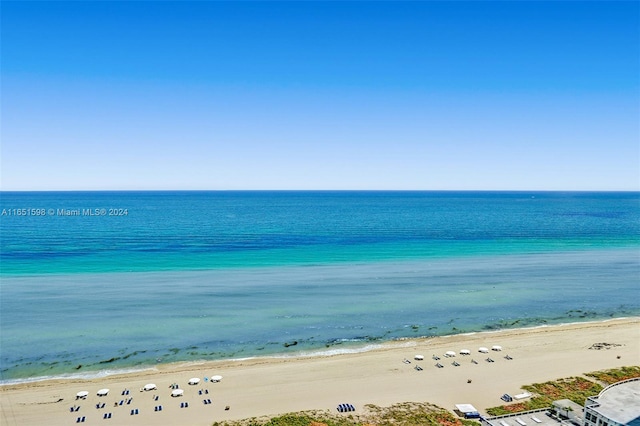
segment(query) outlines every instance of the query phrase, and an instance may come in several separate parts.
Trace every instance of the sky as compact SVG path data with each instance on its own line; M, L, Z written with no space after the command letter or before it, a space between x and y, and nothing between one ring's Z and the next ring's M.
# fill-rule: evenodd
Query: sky
M353 2L75 1L1 1L1 174L1 190L241 190L245 189L432 190L640 190L640 1Z

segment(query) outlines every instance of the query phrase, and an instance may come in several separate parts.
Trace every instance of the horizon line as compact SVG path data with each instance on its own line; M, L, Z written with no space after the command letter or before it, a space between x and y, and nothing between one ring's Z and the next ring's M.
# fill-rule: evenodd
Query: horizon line
M154 189L8 189L10 190L0 189L0 193L54 192L509 192L513 193L526 192L551 193L567 192L580 193L599 192L636 193L640 193L640 189L164 189L156 188Z

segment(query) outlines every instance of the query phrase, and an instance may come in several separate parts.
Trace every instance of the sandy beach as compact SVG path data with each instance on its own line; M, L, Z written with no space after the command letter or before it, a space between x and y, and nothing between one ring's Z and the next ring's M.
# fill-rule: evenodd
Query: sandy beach
M151 370L88 380L66 379L0 386L1 408L0 423L4 425L62 425L74 423L83 416L86 423L108 422L120 425L140 425L151 424L204 426L216 421L244 418L313 409L334 411L339 403L350 403L360 412L366 404L387 405L406 401L429 402L451 410L459 403L472 403L482 412L487 408L501 404L500 396L505 393L518 394L522 385L578 375L592 371L640 364L640 317L614 320L391 342L366 352L325 356L286 358L260 358L245 360L162 365ZM174 382L184 391L183 397L170 397ZM589 349L596 343L614 344L608 349ZM157 384L157 390L141 391L147 383ZM213 383L208 379L216 374L224 377L220 382ZM88 391L87 399L75 399L79 391ZM97 396L98 389L109 389L108 396ZM200 378L198 385L188 385L189 378ZM479 353L480 346L489 348L489 354ZM462 349L470 349L471 355L459 355ZM443 356L448 351L457 352L453 358ZM424 361L415 361L415 355L424 355ZM502 346L502 351L491 351L495 345ZM111 419L104 419L105 413L111 413ZM129 395L121 395L126 388Z

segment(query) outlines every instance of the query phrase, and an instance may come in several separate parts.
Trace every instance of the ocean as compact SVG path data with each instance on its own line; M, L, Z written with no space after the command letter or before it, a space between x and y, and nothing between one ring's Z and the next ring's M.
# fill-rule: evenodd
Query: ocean
M640 315L640 192L503 192L321 191L109 191L101 192L0 192L0 383L64 376L94 376L116 371L149 368L162 363L361 351L392 340L535 326Z

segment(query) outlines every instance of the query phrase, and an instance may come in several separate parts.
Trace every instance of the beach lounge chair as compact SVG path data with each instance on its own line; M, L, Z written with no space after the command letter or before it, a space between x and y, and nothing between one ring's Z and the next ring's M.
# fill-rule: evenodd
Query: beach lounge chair
M438 363L437 362L436 367L440 368L444 368L444 366L442 364Z
M435 355L434 354L432 358L437 361L440 360L440 357L439 357Z
M472 359L471 362L474 364L478 364L478 362Z
M418 371L422 371L424 369L418 365L417 364L414 368Z
M75 409L75 412L79 411L80 407L81 406L77 406Z
M355 411L355 407L353 405L349 404L339 404L337 408L338 411L341 412L348 412Z
M455 361L451 364L455 366L460 366L460 364L456 361Z
M514 359L510 356L508 355L507 355L506 354L505 359L510 360Z
M521 425L522 426L526 426L526 424L521 418L517 417L515 419L517 423Z
M542 421L535 416L531 416L531 418L534 422L538 423L542 423Z
M509 426L509 424L502 420L499 422L501 426Z

